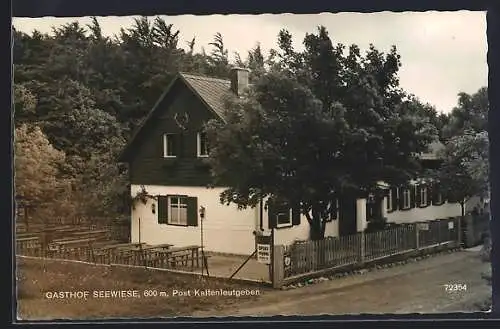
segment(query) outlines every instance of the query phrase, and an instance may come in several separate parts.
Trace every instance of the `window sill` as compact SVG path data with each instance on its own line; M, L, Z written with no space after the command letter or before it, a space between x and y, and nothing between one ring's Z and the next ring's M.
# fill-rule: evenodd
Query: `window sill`
M163 156L164 159L173 159L177 158L177 156Z
M402 211L408 211L412 209L412 207L404 207L398 210Z
M277 224L276 227L278 229L286 228L290 228L294 225L292 223L289 223L285 224Z
M426 204L421 204L416 207L420 208L426 208L430 205Z
M165 225L174 226L182 227L186 227L189 225L185 224L178 224L172 223L168 223Z
M207 158L210 156L208 155L202 155L198 154L197 157L200 158Z

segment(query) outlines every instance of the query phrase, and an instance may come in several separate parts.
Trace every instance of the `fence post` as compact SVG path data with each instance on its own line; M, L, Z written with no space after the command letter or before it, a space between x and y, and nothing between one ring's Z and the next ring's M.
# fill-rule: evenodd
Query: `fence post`
M457 217L457 229L458 235L457 239L458 243L458 248L460 248L462 243L462 224L461 226L462 218L464 217L459 216L461 217Z
M438 234L438 245L441 245L442 242L440 241L442 240L441 235L441 227L442 221L440 220L438 221L437 222L438 226L437 224L438 230L437 228Z
M280 245L274 245L273 248L273 271L272 282L273 288L280 288L283 286L284 276L284 246Z
M365 260L365 253L366 255L365 248L365 233L362 231L360 234L360 240L359 238L360 244L360 253L359 262L362 264L364 264Z
M416 250L419 250L420 249L419 236L419 228L418 223L415 223L414 226L415 230L416 244Z

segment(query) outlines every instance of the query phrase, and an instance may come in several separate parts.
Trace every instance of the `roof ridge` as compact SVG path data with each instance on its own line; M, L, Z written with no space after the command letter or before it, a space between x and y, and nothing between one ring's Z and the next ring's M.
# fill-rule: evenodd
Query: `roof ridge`
M226 83L230 83L230 81L229 79L225 79L213 77L208 76L200 74L195 74L187 72L179 72L180 75L187 78L198 79L208 81L213 81Z

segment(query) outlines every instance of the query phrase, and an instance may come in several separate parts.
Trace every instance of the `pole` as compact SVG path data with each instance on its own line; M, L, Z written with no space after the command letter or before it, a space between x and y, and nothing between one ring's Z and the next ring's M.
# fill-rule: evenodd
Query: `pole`
M204 275L205 263L204 247L203 242L204 244L203 237L203 216L200 215L200 243L201 247L202 263L201 273L202 277Z
M139 216L138 221L138 241L140 245L141 243L141 219ZM130 242L132 242L131 240Z
M240 266L229 278L230 279L232 279L241 269L257 252L257 248Z
M274 227L272 227L271 230L271 239L270 254L271 252L270 259L269 269L270 275L270 281L272 282L274 279Z

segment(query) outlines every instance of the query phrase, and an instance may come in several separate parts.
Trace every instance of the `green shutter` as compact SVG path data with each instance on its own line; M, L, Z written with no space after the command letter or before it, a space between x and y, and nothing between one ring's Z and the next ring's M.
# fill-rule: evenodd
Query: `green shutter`
M416 202L416 185L409 185L408 187L410 190L410 208L415 208Z
M433 190L431 185L427 185L427 199L426 206L430 206L432 204L433 194Z
M431 203L434 205L441 205L438 202L438 196L440 192L440 189L439 184L435 183L432 186L432 198Z
M292 225L300 225L301 221L301 219L300 206L297 205L292 208Z
M168 220L168 196L158 196L158 208L157 206L158 222L160 224L167 224Z
M392 189L391 187L392 199L392 211L396 211L398 208L400 196L398 199L398 188L393 187Z
M336 220L338 216L338 200L336 199L332 201L331 209L330 213L331 217L332 220Z
M197 197L188 197L186 203L187 201L187 225L190 226L198 226L198 204Z
M404 186L399 188L399 196L398 201L399 209L402 210L404 209L404 192L406 188Z
M277 220L276 215L275 208L272 201L270 200L268 203L267 207L268 217L268 228L271 229L276 228L277 226Z

